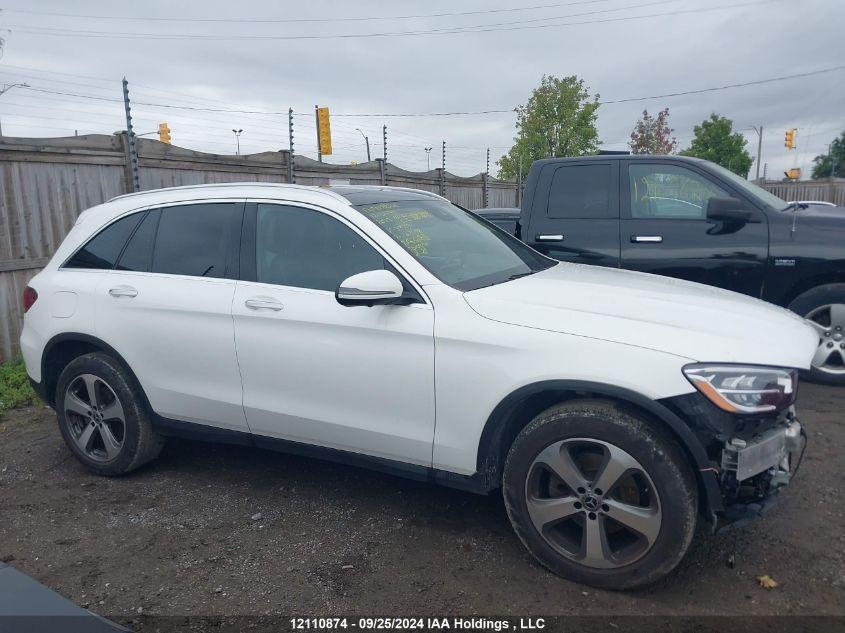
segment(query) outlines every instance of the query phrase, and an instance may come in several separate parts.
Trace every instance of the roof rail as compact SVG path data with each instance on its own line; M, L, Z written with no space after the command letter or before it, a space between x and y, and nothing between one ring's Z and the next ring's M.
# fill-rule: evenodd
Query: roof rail
M249 181L242 182L212 183L204 184L188 185L173 187L167 187L124 194L111 198L109 202L131 197L148 195L176 190L180 191L184 190L201 189L213 189L235 187L255 187L273 189L295 189L322 192L337 200L341 200L347 202L343 197L327 188L320 186L314 186L283 183L276 183Z
M415 193L422 194L435 199L447 199L438 194L430 191L408 187L403 187L388 185L345 185L330 185L329 189L333 191L341 191L345 189L353 189L357 191L364 190L390 190L414 192Z

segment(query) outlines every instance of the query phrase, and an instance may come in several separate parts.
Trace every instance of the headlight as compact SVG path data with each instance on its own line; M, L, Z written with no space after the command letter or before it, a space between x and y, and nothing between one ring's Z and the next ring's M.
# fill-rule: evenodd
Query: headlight
M688 380L715 405L725 411L741 414L756 414L779 411L791 405L795 400L797 392L797 370L755 366L710 365L696 364L684 367L683 371Z

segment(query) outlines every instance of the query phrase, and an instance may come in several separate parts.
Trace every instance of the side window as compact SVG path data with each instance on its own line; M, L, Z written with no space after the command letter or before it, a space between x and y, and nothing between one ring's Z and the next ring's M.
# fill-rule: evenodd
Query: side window
M728 197L728 193L704 177L693 171L679 166L655 164L632 164L628 167L631 196L631 212L633 218L668 219L705 219L707 203L711 197Z
M139 212L120 219L106 227L90 240L81 248L65 263L64 268L87 269L112 269L126 241L144 214Z
M220 278L225 276L226 270L227 250L231 239L237 239L232 230L232 222L236 209L235 203L208 203L169 207L162 209L154 245L151 272Z
M385 268L384 258L354 231L339 221L323 213L303 208L271 204L259 204L257 208L256 247L256 274L258 282L329 291L335 291L340 282L349 276L365 271Z
M153 246L160 215L160 211L154 210L149 212L131 237L116 266L117 270L144 272L149 271L152 257Z
M551 181L547 213L547 217L555 219L588 219L617 217L611 204L612 182L612 166L608 164L582 164L580 165L567 165L557 168Z

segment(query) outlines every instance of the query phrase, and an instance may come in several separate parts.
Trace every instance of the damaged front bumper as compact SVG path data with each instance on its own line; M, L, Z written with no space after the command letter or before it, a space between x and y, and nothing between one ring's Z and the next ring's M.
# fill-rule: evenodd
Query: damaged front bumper
M721 504L710 502L704 511L715 530L741 525L764 514L775 504L778 492L792 480L800 465L807 443L806 433L797 417L793 406L776 416L737 416L720 411L699 394L689 394L663 401L677 412L701 442L710 460L709 467L700 469L704 485L711 490L718 487Z

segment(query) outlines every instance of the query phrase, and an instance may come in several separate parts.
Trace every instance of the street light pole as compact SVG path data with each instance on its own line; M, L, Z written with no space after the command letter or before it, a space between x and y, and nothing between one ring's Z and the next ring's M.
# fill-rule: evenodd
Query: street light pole
M427 171L430 171L430 152L432 151L433 147L425 147L424 149L427 155Z
M367 135L359 128L355 129L360 132L366 143L367 158L367 162L371 162L370 146L369 139Z
M760 179L761 160L763 131L763 127L762 125L758 127L756 126L751 126L758 135L758 146L756 166L756 175L755 182L759 183Z
M239 138L240 136L243 131L242 129L232 129L233 134L234 133L236 140L237 145L236 146L236 155L240 155L240 151Z
M15 87L22 87L26 88L30 86L25 83L16 83L12 84L4 85L0 90L0 95L1 95ZM2 128L0 125L0 136L2 136Z

